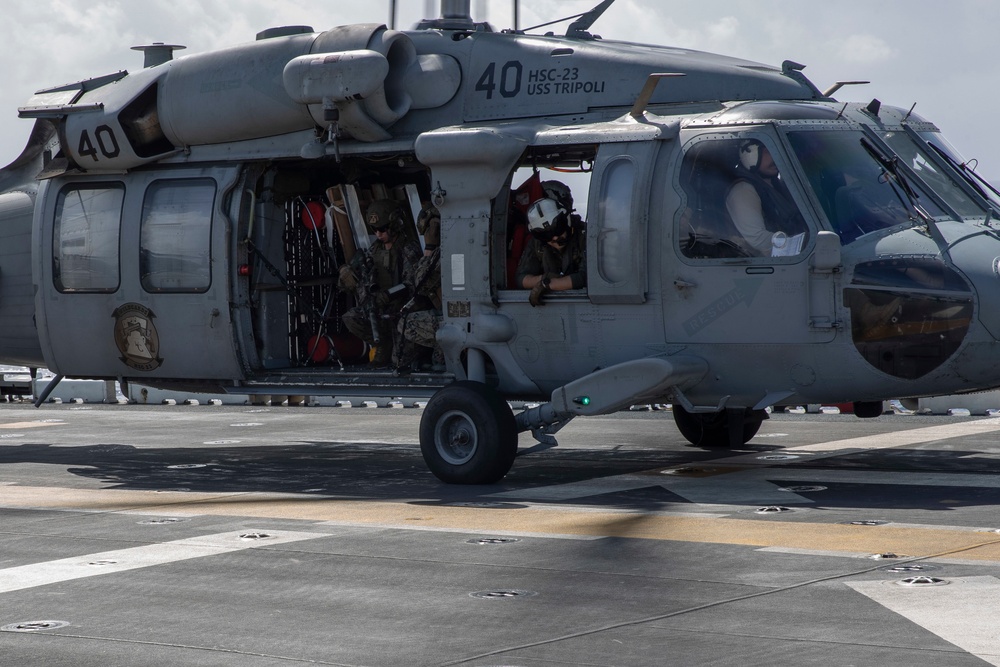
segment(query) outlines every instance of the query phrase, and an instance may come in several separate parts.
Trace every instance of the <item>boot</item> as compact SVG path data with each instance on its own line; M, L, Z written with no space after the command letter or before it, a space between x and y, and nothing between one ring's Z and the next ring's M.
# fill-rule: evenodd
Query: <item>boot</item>
M391 347L388 345L383 344L375 348L375 351L372 360L372 365L376 367L385 367L390 365L392 352Z

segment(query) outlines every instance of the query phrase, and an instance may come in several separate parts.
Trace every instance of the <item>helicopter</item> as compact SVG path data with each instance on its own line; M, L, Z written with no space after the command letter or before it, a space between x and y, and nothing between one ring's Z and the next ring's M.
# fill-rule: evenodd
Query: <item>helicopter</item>
M882 401L985 390L1000 386L1000 310L988 307L1000 294L1000 194L971 168L933 123L904 108L836 101L841 82L821 91L792 60L775 66L693 50L604 40L589 31L614 0L572 18L564 35L495 29L470 17L470 0L442 0L440 15L403 32L378 24L345 25L319 32L305 25L265 29L249 44L176 57L177 44L144 45L145 67L40 90L18 112L35 123L24 152L0 173L0 362L55 372L37 406L63 377L100 379L199 392L262 395L339 395L369 392L400 397L429 397L418 428L421 451L431 473L449 484L491 484L503 478L514 464L521 432L551 447L559 430L576 417L607 414L641 403L670 403L679 433L697 447L739 447L756 435L770 408L811 403L851 403L858 418L881 415ZM417 222L429 205L440 215L440 311L435 339L443 362L402 373L370 363L375 350L344 328L343 316L359 298L336 287L338 270L376 243L367 222L374 202L397 202L400 235L427 245ZM585 219L586 284L545 294L540 304L513 277L529 236L524 211L552 180L573 183ZM729 200L739 181L762 193L760 179L780 184L787 225L763 227L752 240ZM516 415L510 402L529 402Z

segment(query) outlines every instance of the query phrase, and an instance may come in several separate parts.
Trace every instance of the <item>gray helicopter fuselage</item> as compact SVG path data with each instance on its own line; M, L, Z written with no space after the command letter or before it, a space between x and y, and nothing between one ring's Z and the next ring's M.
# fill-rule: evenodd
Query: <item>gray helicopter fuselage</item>
M607 389L616 399L563 409L586 415L649 399L675 401L695 411L834 401L867 401L985 389L1000 385L997 349L1000 240L993 225L995 203L943 156L929 146L937 135L933 124L894 108L868 109L824 97L791 62L780 68L686 50L592 40L448 30L397 32L366 24L317 33L298 31L211 53L187 56L142 70L41 91L20 112L37 120L39 138L5 171L0 206L0 316L2 361L49 368L61 375L260 393L337 393L372 389L394 395L425 395L453 380L478 379L510 398L547 399L562 387L591 376L587 395ZM303 223L313 201L346 214L358 247L372 242L358 219L366 202L390 193L413 207L432 201L441 213L441 325L437 333L447 370L397 378L339 366L337 353L318 359L312 341L332 333L345 306L332 288L343 233ZM529 305L527 291L508 280L515 216L512 195L535 168L554 179L569 168L588 182L577 198L586 226L587 285ZM750 138L769 148L803 226L779 252L754 254L733 239L721 183L736 147ZM829 145L861 164L894 199L883 222L849 233L835 159L821 165L812 150ZM628 364L649 358L672 369L659 383ZM651 74L681 74L661 80L645 103L633 107ZM331 187L345 197L339 205L328 198Z

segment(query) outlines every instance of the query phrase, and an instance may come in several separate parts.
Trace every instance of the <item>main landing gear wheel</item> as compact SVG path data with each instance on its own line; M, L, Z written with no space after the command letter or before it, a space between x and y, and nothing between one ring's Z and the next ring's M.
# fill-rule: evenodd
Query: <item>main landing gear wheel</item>
M767 413L763 410L727 410L711 413L691 413L676 404L673 407L674 420L683 437L693 445L711 448L737 447L745 444L756 435L763 420L767 418ZM730 428L731 420L739 420L739 423Z
M446 386L432 396L422 414L420 426L420 441L423 457L430 471L442 481L455 484L489 484L501 480L510 469L516 455L518 440L517 426L510 407L495 390L479 382L461 381Z

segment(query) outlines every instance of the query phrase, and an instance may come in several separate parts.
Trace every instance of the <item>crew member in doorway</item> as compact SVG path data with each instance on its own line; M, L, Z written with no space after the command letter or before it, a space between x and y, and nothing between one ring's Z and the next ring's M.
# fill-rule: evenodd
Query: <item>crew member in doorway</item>
M403 375L413 369L423 370L426 365L431 370L444 370L444 357L436 338L436 333L443 319L442 312L440 254L440 215L436 207L427 203L418 216L417 227L424 240L424 254L404 278L412 297L402 308L400 320L397 326L397 339L401 344L395 360L398 373Z
M342 266L339 273L339 288L356 293L357 305L343 314L343 323L351 333L365 341L376 350L372 363L377 366L388 366L395 349L396 320L410 296L403 279L422 255L419 244L407 240L403 233L404 213L400 204L392 199L374 200L367 209L367 223L377 239L368 250L356 253L350 264Z
M529 302L533 306L543 305L542 297L547 292L582 288L586 286L585 227L580 217L573 213L572 198L567 187L557 181L547 181L542 183L546 196L532 203L528 210L528 227L532 236L521 257L515 280L525 289L530 289Z
M797 253L803 242L806 225L779 174L779 170L767 148L758 139L742 141L739 147L739 164L736 170L737 178L726 195L726 208L735 227L758 256L792 255Z

